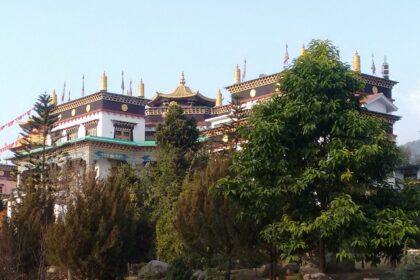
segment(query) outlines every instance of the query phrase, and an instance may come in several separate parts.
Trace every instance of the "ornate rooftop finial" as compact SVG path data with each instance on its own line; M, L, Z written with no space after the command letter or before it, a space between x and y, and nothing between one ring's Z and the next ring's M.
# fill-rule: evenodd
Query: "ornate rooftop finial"
M64 82L62 93L61 99L61 103L64 103L65 101L65 96L66 86L66 82Z
M372 75L375 75L376 73L376 66L374 60L374 55L372 52L372 64L371 65Z
M186 83L185 78L184 71L181 72L180 83L181 85L185 85Z
M360 57L357 51L357 49L353 57L353 68L352 66L353 71L360 73L361 71L360 61Z
M302 56L305 52L306 51L305 46L303 43L302 46L300 50L300 56Z
M387 58L385 55L384 60L384 61L382 65L382 75L384 79L389 79L389 64L387 62Z
M140 97L144 97L144 84L142 80L143 79L141 79L138 85L138 96Z
M122 77L121 86L122 94L124 94L125 87L124 82L124 71L122 71Z
M103 72L101 79L101 84L100 91L107 91L107 77L105 72Z
M57 95L55 89L52 91L51 98L51 104L54 106L58 105L57 104Z
M215 107L222 106L222 103L223 97L220 89L219 89L216 95L216 98Z
M128 94L126 95L131 96L132 96L132 81L131 79L129 85Z
M239 84L241 82L241 78L240 71L238 64L237 64L234 70L234 84Z
M85 93L85 82L84 84L85 80L85 77L83 73L82 80L82 90L81 88L82 96L83 97Z

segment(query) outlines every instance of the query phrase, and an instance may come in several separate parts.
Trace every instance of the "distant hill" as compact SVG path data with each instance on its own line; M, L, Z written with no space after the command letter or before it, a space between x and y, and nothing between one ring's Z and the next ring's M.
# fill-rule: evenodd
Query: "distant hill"
M407 154L407 158L410 164L419 164L420 162L420 140L414 140L416 141L409 142L401 146L399 146L402 151Z

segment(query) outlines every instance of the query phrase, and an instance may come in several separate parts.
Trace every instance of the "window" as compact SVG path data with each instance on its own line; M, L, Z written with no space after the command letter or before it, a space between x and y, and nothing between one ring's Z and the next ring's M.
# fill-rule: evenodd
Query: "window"
M115 129L114 138L118 139L127 140L133 140L132 133L132 129L127 128L115 127Z
M67 134L67 140L72 140L77 139L77 131L75 132L71 132Z
M85 135L88 136L97 136L97 129L99 120L97 119L95 120L89 121L83 124L85 128Z
M70 127L66 129L67 140L73 140L78 138L78 131L79 127L78 125L76 126Z
M137 123L132 123L120 121L113 121L114 125L114 138L117 139L133 141L133 133L134 127L136 124Z
M86 130L86 136L97 136L97 127L88 127Z
M0 194L3 193L4 189L4 184L0 184Z

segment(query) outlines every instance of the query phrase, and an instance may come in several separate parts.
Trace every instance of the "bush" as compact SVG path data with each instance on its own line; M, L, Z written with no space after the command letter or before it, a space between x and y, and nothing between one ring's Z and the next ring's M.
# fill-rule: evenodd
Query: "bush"
M166 279L171 280L188 280L191 278L192 274L192 270L181 260L175 260L171 265L168 271Z

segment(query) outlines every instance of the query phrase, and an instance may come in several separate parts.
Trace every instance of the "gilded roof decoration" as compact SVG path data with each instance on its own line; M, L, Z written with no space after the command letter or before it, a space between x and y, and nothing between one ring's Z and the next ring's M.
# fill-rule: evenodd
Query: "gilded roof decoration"
M179 99L191 97L196 97L194 96L200 97L200 98L211 102L215 102L217 100L206 97L203 95L198 92L200 91L192 91L186 84L184 73L182 71L179 85L171 92L169 93L164 93L156 92L156 95L152 98L151 103L162 97L162 98L175 99Z

